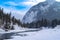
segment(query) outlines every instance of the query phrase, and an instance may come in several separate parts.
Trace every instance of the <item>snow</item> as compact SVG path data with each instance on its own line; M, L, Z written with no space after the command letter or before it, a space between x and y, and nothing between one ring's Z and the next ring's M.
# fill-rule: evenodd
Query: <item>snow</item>
M5 31L4 30L0 28L0 34L4 34Z
M53 4L55 1L56 0L47 0L48 4Z
M54 28L56 29L60 29L60 25L57 25L58 26Z
M29 23L33 22L33 20L35 21L37 19L33 19L38 15L37 14L38 11L33 12L35 11L31 11L31 12L27 14L29 15L24 16L27 18L23 20L24 23L28 23L29 21Z
M48 28L45 28L43 27L43 30L40 30L40 29L34 29L32 28L32 29L29 29L29 28L22 28L20 29L19 27L17 27L17 25L14 25L16 29L15 30L11 30L6 32L3 29L0 28L0 38L4 34L8 33L9 35L10 33L16 33L10 37L12 37L12 39L4 39L4 40L60 40L60 25L57 25L57 27L55 27L54 29L51 29L51 28L49 29ZM39 30L39 31L34 31L34 30ZM29 31L29 30L32 30L32 31ZM16 34L18 34L16 35ZM18 29L19 28L19 29ZM28 31L28 32L27 31ZM19 32L19 33L18 33Z
M16 30L20 30L22 28L20 26L16 25L14 25L14 29Z
M52 29L47 29L49 30L44 30L37 32L35 32L23 33L28 35L23 37L19 36L11 36L15 38L13 39L7 39L10 40L60 40L60 30L56 29L58 30Z
M49 20L51 17L49 16L50 14L48 12L50 12L50 10L57 11L59 9L58 7L54 8L56 6L60 5L58 4L58 5L56 5L56 3L55 2L57 2L55 0L47 0L45 2L40 3L30 8L29 11L26 13L26 15L24 16L22 21L23 23L30 23L35 21L41 19L40 17L42 17L45 18L46 17L46 19L48 19ZM54 16L55 13L53 15L55 19L56 16ZM38 15L38 14L40 14ZM54 5L55 5L55 6ZM58 8L58 9L57 8ZM53 13L53 12L52 13ZM46 14L45 13L46 13ZM42 15L41 14L42 14ZM58 16L57 16L58 17ZM53 17L52 18L53 18Z
M19 33L17 33L23 35L21 36L17 36L13 35L12 38L14 39L6 39L9 40L60 40L60 29L58 29L60 26L59 24L55 29L44 29L39 31L31 32Z

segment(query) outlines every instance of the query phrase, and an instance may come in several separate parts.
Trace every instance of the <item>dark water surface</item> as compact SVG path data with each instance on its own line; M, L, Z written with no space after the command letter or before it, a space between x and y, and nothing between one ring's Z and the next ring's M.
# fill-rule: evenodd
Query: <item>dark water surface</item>
M35 32L40 30L27 30L27 31L15 32L10 33L6 33L0 36L0 40L9 39L13 39L12 35L13 36L19 36L23 37L24 36L28 36L28 34L23 34L21 33L30 32ZM20 33L22 34L19 34Z

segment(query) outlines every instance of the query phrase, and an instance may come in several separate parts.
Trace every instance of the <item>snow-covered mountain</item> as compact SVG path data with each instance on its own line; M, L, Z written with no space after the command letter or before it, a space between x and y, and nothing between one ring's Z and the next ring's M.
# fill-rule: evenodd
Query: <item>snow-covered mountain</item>
M44 2L42 2L30 8L30 9L23 18L23 22L26 23L36 22L37 21L42 19L42 18L50 20L50 21L54 19L60 19L60 2L56 2L55 0L47 0Z

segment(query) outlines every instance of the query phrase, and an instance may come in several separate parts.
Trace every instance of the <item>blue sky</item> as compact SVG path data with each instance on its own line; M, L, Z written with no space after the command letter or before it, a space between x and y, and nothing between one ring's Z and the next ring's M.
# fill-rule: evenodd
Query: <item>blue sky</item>
M45 1L46 0L0 0L0 7L4 8L4 12L10 12L24 16L24 15L32 6L37 4L37 3ZM58 1L59 1L60 0L58 0Z
M40 2L42 1L40 0L41 1L33 0L0 0L0 7L4 8L5 13L6 12L10 12L11 10L12 13L16 13L22 15L24 15L30 8L31 7L34 5L35 5ZM41 0L43 1L45 0Z

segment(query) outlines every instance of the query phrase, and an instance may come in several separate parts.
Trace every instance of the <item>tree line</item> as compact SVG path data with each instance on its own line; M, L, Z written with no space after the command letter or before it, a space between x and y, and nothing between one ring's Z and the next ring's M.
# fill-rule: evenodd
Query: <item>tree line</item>
M21 23L20 20L21 19L17 19L13 16L12 18L11 13L12 12L8 13L4 13L3 8L0 8L0 20L2 20L2 23L1 23L3 27L3 29L14 29L14 26L13 25L17 24L19 27Z
M36 22L28 23L23 23L22 27L34 28L40 28L45 27L50 28L54 28L58 25L60 25L60 20L56 19L52 20L52 21L45 19L41 18L43 19Z
M13 30L14 28L14 26L12 26L17 24L19 26L29 28L42 28L43 27L54 28L58 25L60 25L60 20L56 19L52 20L52 21L45 19L42 18L42 19L35 22L27 23L23 23L19 20L21 19L17 19L13 16L12 18L11 13L12 12L8 13L3 12L3 8L0 8L0 20L2 20L2 22L0 22L3 26L3 29L8 29ZM1 24L0 26L1 28Z

